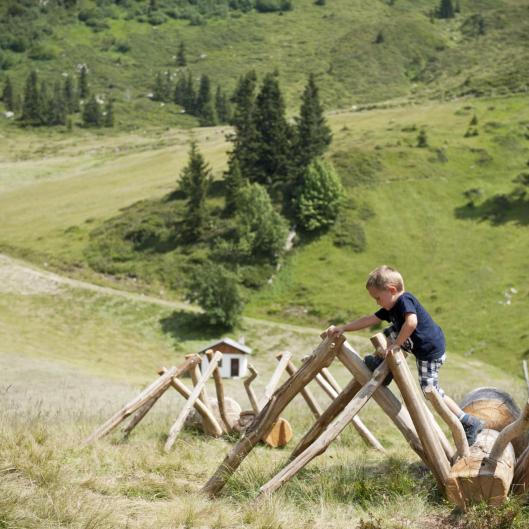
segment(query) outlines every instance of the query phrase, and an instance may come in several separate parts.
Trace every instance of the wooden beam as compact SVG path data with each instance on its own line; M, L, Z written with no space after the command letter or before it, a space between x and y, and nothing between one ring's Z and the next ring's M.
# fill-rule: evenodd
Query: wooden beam
M300 392L302 396L315 418L320 417L322 413L322 409L317 402L314 396L308 387L303 387ZM286 369L290 376L290 377L294 377L297 371L297 369L293 363L290 360L287 364Z
M411 447L427 465L427 458L407 409L395 395L386 386L381 386L372 397L393 422L405 438ZM364 384L371 378L372 374L365 364L360 356L348 342L345 342L338 353L338 358L342 363L352 374L360 384ZM386 375L390 372L389 367L385 365Z
M328 368L324 368L321 370L321 374L325 379L333 388L339 394L342 390L340 386Z
M259 412L258 401L257 403L257 398L253 389L251 386L252 382L258 377L258 373L250 363L248 366L248 370L250 374L244 381L243 383L250 402L251 407L256 414Z
M206 370L199 379L190 396L170 430L167 440L164 447L165 452L168 452L171 448L177 436L184 424L185 420L189 414L195 403L201 394L205 384L215 369L218 363L222 357L222 353L217 351L214 355Z
M338 338L325 338L313 353L308 361L288 380L275 392L272 398L258 415L247 430L245 434L227 455L216 471L203 488L203 492L211 496L216 495L224 486L227 480L235 471L248 454L261 439L268 433L280 414L291 401L316 375L324 367L328 367L331 363L344 342L344 337Z
M324 452L332 441L338 436L382 384L387 374L386 366L384 361L380 368L376 369L368 383L363 386L329 427L309 446L267 483L260 488L260 495L269 494L277 490L280 486L291 478L317 456Z
M524 432L529 428L529 400L528 400L519 418L515 421L503 429L495 441L490 453L489 460L496 461L500 459L505 449L510 442Z
M458 458L468 457L470 453L469 446L462 424L454 414L448 407L439 393L434 386L429 386L423 391L426 398L432 405L436 411L448 426L452 434L456 447Z
M219 412L221 419L224 424L225 429L226 433L230 433L232 430L232 426L227 416L224 393L224 388L218 362L213 373ZM213 362L214 350L209 349L206 353L209 363Z
M88 437L83 442L83 446L87 445L107 434L119 425L124 420L129 416L138 410L153 398L157 398L166 391L170 383L171 379L177 371L177 367L172 367L166 374L155 381L143 391L134 399L119 410L103 424L98 428Z
M276 389L280 379L283 373L286 369L289 362L292 356L290 352L286 351L286 352L279 353L276 357L279 361L270 380L265 388L263 397L261 399L258 403L258 410L261 410L271 398Z
M195 364L192 368L189 369L189 373L191 377L194 386L196 387L202 375L202 372L199 364ZM207 407L212 411L210 404L209 398L206 387L203 387L199 397L206 407ZM201 355L191 354L185 356L186 359L194 356L198 356L202 359Z

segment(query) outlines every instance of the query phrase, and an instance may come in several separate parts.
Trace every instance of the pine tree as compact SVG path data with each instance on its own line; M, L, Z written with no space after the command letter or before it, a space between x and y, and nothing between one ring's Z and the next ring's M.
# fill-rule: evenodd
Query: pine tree
M65 102L67 109L67 113L74 113L79 111L79 99L78 94L75 89L74 82L72 77L68 75L65 79L64 84L63 90Z
M185 45L183 41L181 41L178 49L176 61L178 66L181 67L185 67L187 64Z
M241 172L239 162L235 157L231 157L229 163L228 170L224 174L225 198L225 213L232 214L236 211L240 190L249 182L243 176Z
M54 85L53 94L50 100L49 107L49 119L48 123L51 125L65 125L67 116L67 105L64 96L64 92L59 80Z
M173 97L173 102L183 107L186 97L187 83L186 78L182 75L180 75L175 85Z
M192 141L190 149L188 163L180 175L180 190L187 198L185 220L185 225L189 238L200 238L206 214L205 207L207 194L211 181L211 170L198 149L195 141Z
M257 133L256 150L256 162L248 176L251 180L262 184L269 188L273 193L282 193L288 185L291 174L291 131L285 116L285 104L279 86L276 74L269 73L265 76L259 93L256 98L255 111L255 125Z
M88 71L86 65L82 65L79 73L78 86L78 93L80 99L86 99L90 92L88 82Z
M326 123L319 97L314 75L310 74L309 78L302 97L302 101L300 111L300 115L296 120L296 136L295 141L296 163L300 170L304 170L310 163L314 159L323 155L330 144L332 139L332 135L330 130Z
M438 10L439 17L445 19L454 17L454 8L452 2L452 0L440 0L440 2Z
M39 96L40 122L40 124L45 125L51 125L53 120L52 117L52 98L49 93L48 86L45 80L40 83Z
M219 123L230 123L230 110L228 100L226 96L218 84L215 97L215 107L218 120Z
M8 76L5 81L4 87L2 93L2 100L7 111L14 111L15 107L15 98L14 89L10 77Z
M195 112L199 120L201 126L212 126L216 124L216 115L211 94L210 81L208 75L202 75L200 81L199 90L197 95Z
M156 101L165 102L172 100L172 91L173 93L171 75L168 71L163 74L159 72L156 76L155 81L153 88L153 94L152 99Z
M83 110L82 116L83 124L88 127L100 127L102 123L102 119L101 108L96 98L93 94L85 104Z
M103 119L103 126L105 127L109 127L109 128L114 126L114 120L113 99L109 97L105 106L105 109Z
M40 108L41 101L38 86L38 76L37 72L33 70L27 77L25 86L21 118L25 123L37 125L41 123L41 106Z

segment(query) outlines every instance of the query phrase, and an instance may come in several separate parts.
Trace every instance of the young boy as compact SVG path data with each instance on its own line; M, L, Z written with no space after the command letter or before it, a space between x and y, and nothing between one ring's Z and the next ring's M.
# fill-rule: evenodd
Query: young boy
M384 319L392 324L385 332L389 339L388 351L394 348L401 348L415 355L421 389L433 384L449 408L461 420L470 446L474 443L477 435L483 429L483 423L476 417L465 413L439 386L439 370L446 358L445 349L445 340L443 332L413 294L405 291L403 278L397 270L385 265L377 268L370 273L366 285L368 292L381 308L374 314L365 316L341 326L332 326L327 329L327 335L339 336L345 332L359 330L379 324ZM364 360L370 369L374 370L383 360L369 356ZM389 383L391 379L386 379L385 383Z

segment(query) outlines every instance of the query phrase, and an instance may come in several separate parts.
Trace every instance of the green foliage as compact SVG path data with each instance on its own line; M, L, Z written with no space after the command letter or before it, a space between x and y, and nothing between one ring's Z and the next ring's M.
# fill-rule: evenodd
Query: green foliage
M21 120L27 124L36 125L42 124L44 119L40 95L38 85L38 75L36 71L32 71L27 78L25 86Z
M240 254L247 259L253 256L263 257L273 262L282 254L288 231L286 220L273 208L272 202L265 188L257 183L253 183L245 186L239 191L237 199L236 227L237 233L237 249Z
M419 148L424 148L428 147L428 139L427 134L425 129L421 129L417 137L417 145L415 145Z
M199 120L201 126L211 126L215 125L217 121L214 103L212 97L209 77L206 75L201 75L200 83L195 105L195 112Z
M342 209L333 228L333 243L336 247L343 248L349 248L355 252L360 253L366 250L367 246L367 239L362 225L359 220L354 219L347 208L342 208Z
M2 96L1 98L7 111L14 111L15 105L15 98L14 89L10 77L6 77L6 78L2 92Z
M509 499L500 506L490 506L483 503L471 507L464 517L459 526L460 529L522 529L526 527L527 520L524 514L524 509L520 502L515 499Z
M447 19L449 18L453 18L455 15L452 0L440 0L439 6L438 9L438 14L439 18Z
M224 174L225 207L225 212L228 214L234 214L237 208L237 204L239 203L239 194L242 189L248 182L242 175L239 163L236 158L232 157L230 160L228 169Z
M52 47L41 44L35 44L28 52L28 57L34 60L41 61L48 61L52 60L56 58L56 52Z
M84 99L89 96L90 91L88 81L88 70L85 64L82 64L79 72L78 85L78 93L80 99Z
M88 101L84 105L82 113L82 119L84 127L98 127L102 126L103 121L101 107L98 101L93 94Z
M193 274L191 279L187 287L187 299L192 302L198 303L204 311L208 321L212 325L221 325L230 328L234 327L238 321L242 312L243 306L243 301L238 289L236 276L220 265L212 263L206 263L198 268Z
M187 167L184 168L180 176L179 190L183 193L187 200L186 205L185 225L190 238L200 238L202 231L205 218L207 214L205 210L206 199L208 190L211 183L211 171L198 149L196 142L192 141L190 149Z
M181 67L185 67L187 64L186 51L185 46L185 42L181 41L178 48L177 56L176 58L177 66Z
M301 228L306 231L311 232L327 229L334 223L338 215L343 194L343 189L339 177L331 164L320 159L315 159L308 167L305 173L300 194L296 202L296 216Z
M272 12L285 11L289 11L293 9L293 5L291 0L255 0L255 9L259 12L265 13Z

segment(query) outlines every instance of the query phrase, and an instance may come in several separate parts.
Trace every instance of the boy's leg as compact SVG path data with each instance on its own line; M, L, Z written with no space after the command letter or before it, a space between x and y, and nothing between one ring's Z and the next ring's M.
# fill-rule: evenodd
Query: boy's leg
M433 385L442 397L449 408L457 417L461 422L465 431L466 436L470 446L474 443L478 434L483 428L484 424L481 420L474 416L466 413L461 409L453 399L446 395L444 391L440 388L439 381L439 370L446 358L445 354L440 359L428 361L416 360L420 384L423 391L429 385Z

